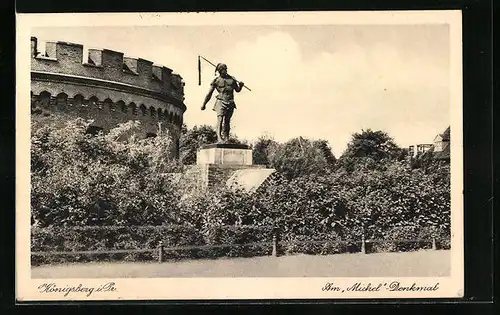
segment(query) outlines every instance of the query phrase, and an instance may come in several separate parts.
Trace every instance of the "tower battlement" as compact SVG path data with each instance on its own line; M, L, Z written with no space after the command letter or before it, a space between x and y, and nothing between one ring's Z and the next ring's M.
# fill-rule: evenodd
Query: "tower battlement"
M143 136L147 137L165 134L162 130L169 130L168 135L178 145L183 116L186 109L184 102L184 84L182 77L169 68L155 64L147 59L126 57L124 53L107 49L89 49L85 51L83 45L65 42L45 42L45 49L39 49L40 43L36 37L31 37L31 105L33 111L49 111L63 117L79 117L92 120L92 130L101 130L105 132L121 123L132 120L141 122Z
M32 71L65 74L121 83L145 89L159 93L170 99L170 102L175 104L182 108L184 99L184 83L182 77L171 69L167 67L155 64L147 59L126 57L124 53L106 49L88 49L88 54L84 55L84 45L59 41L45 43L45 51L39 51L39 43L37 37L31 37Z

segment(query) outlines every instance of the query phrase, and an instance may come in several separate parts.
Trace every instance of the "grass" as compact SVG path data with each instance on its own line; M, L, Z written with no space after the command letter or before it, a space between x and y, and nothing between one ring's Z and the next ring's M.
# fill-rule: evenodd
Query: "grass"
M431 277L448 276L450 272L451 255L449 250L426 250L422 251L401 253L349 254L327 255L298 255L275 257L270 256L247 258L226 258L211 260L195 260L159 263L151 262L135 263L125 262L103 262L40 266L32 268L32 278L135 278L168 277L393 277Z

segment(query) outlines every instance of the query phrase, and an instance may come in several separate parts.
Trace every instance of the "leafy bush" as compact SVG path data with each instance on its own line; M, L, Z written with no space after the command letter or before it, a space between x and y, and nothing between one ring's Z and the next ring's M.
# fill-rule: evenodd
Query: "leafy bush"
M272 167L269 160L269 156L274 149L280 144L273 139L273 138L267 135L263 135L257 139L257 141L253 144L252 151L252 159L254 164L260 165L264 165L268 167Z
M379 161L386 160L402 160L405 156L405 151L398 147L392 138L385 132L380 130L376 131L369 129L363 130L359 133L354 133L350 142L349 142L345 151L339 159L339 166L350 172L360 166L365 167L375 167Z
M185 165L191 165L196 163L196 152L202 145L217 142L217 134L213 127L207 125L195 126L189 130L184 123L181 130L181 135L179 141L179 158L181 162Z
M434 174L426 174L419 169L412 170L401 162L394 161L380 164L378 169L359 169L348 175L339 176L340 185L349 210L349 219L346 223L352 226L359 226L363 228L367 239L374 238L378 239L385 238L390 229L403 226L413 225L423 228L434 228L438 230L449 230L450 224L450 185L446 175Z
M318 140L314 141L300 137L291 140L285 143L276 145L272 143L268 143L266 148L268 165L276 170L284 176L289 179L315 174L324 174L333 171L336 160L326 140Z
M194 126L189 130L185 124L183 124L181 129L181 133L179 141L179 158L180 162L184 165L191 165L196 164L196 155L197 151L202 145L214 143L217 141L217 135L216 131L212 126L206 125ZM240 141L235 135L231 134L228 140L229 143L242 144L247 144L246 141Z
M272 237L273 229L269 227L251 226L224 226L214 227L208 235L203 235L201 231L192 226L174 225L164 225L160 226L135 226L127 227L111 226L91 227L87 226L67 228L63 227L33 228L31 232L31 252L64 252L87 251L138 250L152 250L151 252L137 253L101 253L70 255L32 255L32 265L52 263L83 262L96 260L110 261L114 260L135 261L142 261L158 259L158 249L161 241L163 245L165 259L205 258L231 257L247 257L263 255L270 255L272 248Z
M297 138L283 145L264 138L259 146L259 159L277 167L279 171L270 184L253 194L221 187L187 194L169 173L179 172L179 165L165 158L171 148L170 139L161 136L140 140L132 136L139 123L131 122L119 126L106 135L89 136L85 133L88 123L81 120L65 122L35 122L32 137L32 214L34 226L47 229L33 229L32 251L130 249L154 248L162 238L166 247L201 245L213 245L215 248L166 250L165 258L205 258L268 255L272 247L266 245L242 245L249 242L271 242L273 233L279 231L281 252L319 254L359 251L362 234L368 240L388 240L384 242L367 242L367 252L388 251L406 251L430 247L429 242L393 242L394 239L436 239L437 248L449 248L450 232L450 190L449 167L440 163L428 168L413 168L398 159L397 151L387 134L372 132L358 135L344 157L349 159L349 167L340 166L334 169L335 160L326 142ZM208 126L186 136L186 146L190 148L204 142L213 135ZM61 256L40 258L36 255L33 262L88 261L92 256ZM101 259L152 259L155 253L100 255ZM140 226L145 224L155 228L125 228L105 230L104 226ZM235 247L219 246L224 244L241 244ZM168 226L183 226L169 231Z
M162 173L178 171L174 162L168 160L171 144L170 138L160 135L156 138L136 139L132 133L139 127L139 122L129 122L119 126L105 135L90 136L86 133L89 123L79 119L66 122L63 128L56 123L46 123L33 129L31 152L31 191L32 219L37 226L44 227L53 225L64 226L93 225L139 225L145 222L152 225L180 223L181 217L177 208L178 192L173 181Z
M341 193L340 187L337 185L335 176L320 175L310 175L289 180L282 178L278 179L264 191L257 196L254 195L256 207L262 212L266 214L266 224L272 225L277 227L283 235L287 234L312 236L321 233L328 233L332 232L341 233L343 228L341 223L346 215L345 201Z
M64 227L32 228L31 235L31 252L48 252L97 251L149 249L155 250L147 253L101 254L61 255L32 256L32 264L74 262L81 262L95 260L113 260L117 259L131 261L157 259L157 249L161 240L164 247L170 247L190 245L204 245L203 236L194 228L189 226L169 225L162 226L136 226L122 227L114 226L92 227L76 227L68 228ZM177 254L176 258L183 258L188 257Z
M335 233L325 233L312 236L302 235L285 235L283 238L283 244L279 247L284 253L289 254L301 253L308 254L316 254L327 255L347 252L347 244L343 242Z
M214 226L216 227L206 228L205 231L206 243L209 245L230 244L242 246L221 247L210 249L209 257L250 257L255 256L270 255L272 251L272 244L273 228L271 227L259 226Z

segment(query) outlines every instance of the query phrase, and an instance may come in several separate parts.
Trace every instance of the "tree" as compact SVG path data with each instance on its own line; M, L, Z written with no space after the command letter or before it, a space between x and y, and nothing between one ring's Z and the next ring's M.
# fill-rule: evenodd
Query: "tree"
M318 151L322 153L325 160L329 167L333 167L335 164L337 160L332 151L327 140L325 140L319 139L321 140L317 140L313 141L313 145Z
M217 136L216 132L213 127L207 125L195 126L191 129L188 129L184 123L181 130L181 134L179 142L179 162L185 165L191 165L196 163L196 154L198 149L204 144L208 144L217 142Z
M311 174L320 174L327 173L333 170L335 158L328 145L327 140L318 140L314 141L300 137L291 140L283 144L269 146L269 152L267 157L270 165L287 178L293 178Z
M253 163L259 165L266 165L267 167L271 167L271 163L269 159L269 155L271 151L275 149L279 144L272 138L268 136L264 135L265 136L260 136L254 144L252 152L253 157Z
M339 159L340 165L351 172L357 165L374 166L379 162L386 159L393 160L401 159L404 155L404 151L400 148L397 145L391 137L385 131L373 131L370 129L362 130L361 133L354 133L350 142L349 142L346 150Z
M101 133L93 137L86 133L89 123L80 119L68 120L63 128L47 121L42 124L33 123L36 128L32 129L31 148L31 201L33 222L42 227L56 225L63 226L86 225L105 225L109 224L126 225L176 223L181 219L177 207L178 198L174 182L162 174L176 171L176 164L167 159L172 144L169 137L158 136L153 138L139 139L132 136L120 141L118 139L139 127L139 123L130 121L117 127L106 134Z
M195 125L192 129L188 129L184 123L181 129L181 134L179 142L179 162L184 165L191 165L196 164L196 155L198 150L202 145L216 143L217 141L217 135L215 129L211 126L207 125L203 125L199 126ZM246 141L239 140L236 136L231 134L227 143L240 144L246 143Z

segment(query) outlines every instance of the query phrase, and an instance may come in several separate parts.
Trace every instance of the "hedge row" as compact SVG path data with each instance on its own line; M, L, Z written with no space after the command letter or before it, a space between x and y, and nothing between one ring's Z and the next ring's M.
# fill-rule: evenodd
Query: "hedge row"
M365 240L365 253L393 252L403 252L420 250L432 248L432 239L435 239L436 249L450 249L450 235L445 232L432 233L427 229L412 226L408 227L397 227L390 229L384 237L374 240ZM362 251L362 239L356 240L355 239L345 240L340 237L335 233L323 233L312 236L291 234L284 236L280 242L279 250L285 254L294 254L298 253L309 254L317 254L326 255L344 253L354 253Z
M317 254L326 255L331 254L360 252L362 247L361 240L344 241L335 233L325 233L312 236L291 234L280 235L278 231L268 226L217 226L203 231L190 226L174 225L165 225L161 226L143 226L127 227L107 226L32 228L31 252L56 252L97 251L91 254L72 254L62 255L56 254L32 255L32 265L98 261L149 261L158 259L158 248L161 241L164 249L163 259L169 260L229 257L247 257L271 255L273 235L278 235L278 253L283 254ZM385 241L378 240L374 242L367 240L365 244L366 253L394 251L407 251L432 248L432 236L421 230L411 228L395 228L388 232L389 239ZM437 249L449 249L449 237L444 234L436 238ZM112 250L151 250L147 252L117 253L97 253ZM405 233L405 239L423 239L428 241L411 242L394 240L403 240L400 233Z
M31 239L31 252L40 252L106 251L117 250L151 250L150 252L130 253L120 253L64 254L32 255L32 265L96 261L111 261L115 260L128 261L145 261L158 259L158 248L161 240L163 245L165 259L172 259L234 257L247 257L261 255L270 255L272 248L272 228L251 226L222 226L203 231L190 226L174 225L165 225L161 226L145 226L123 227L110 226L94 227L90 226L86 227L67 228L63 227L32 228ZM268 244L260 244L246 245L250 243L264 243ZM220 246L229 244L242 246ZM188 248L193 246L199 246L203 248ZM179 246L181 249L171 249Z
M448 230L428 228L423 228L416 225L410 225L406 226L399 226L393 227L386 232L382 240L389 240L387 241L375 241L367 240L366 247L366 252L401 252L432 248L432 239L435 239L437 249L450 249L451 237Z

